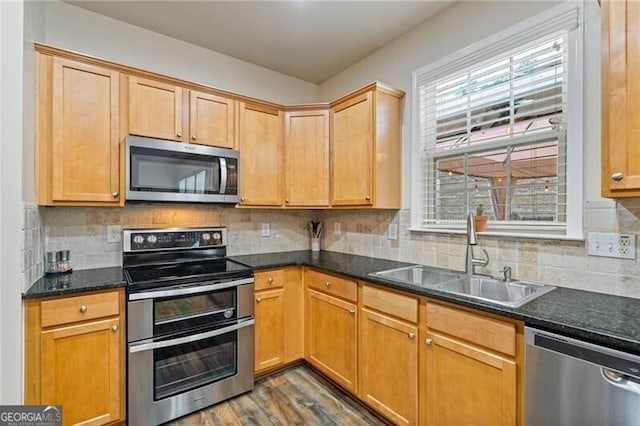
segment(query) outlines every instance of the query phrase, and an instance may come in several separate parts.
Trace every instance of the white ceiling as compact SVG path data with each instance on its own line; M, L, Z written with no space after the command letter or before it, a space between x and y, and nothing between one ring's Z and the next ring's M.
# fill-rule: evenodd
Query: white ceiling
M67 3L178 39L213 50L304 80L318 84L343 70L409 30L446 7L454 1L327 1L301 0L279 1L213 1L69 0Z

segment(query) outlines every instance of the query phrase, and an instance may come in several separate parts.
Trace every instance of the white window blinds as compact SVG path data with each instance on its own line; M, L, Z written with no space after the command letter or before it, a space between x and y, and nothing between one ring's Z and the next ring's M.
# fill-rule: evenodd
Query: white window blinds
M422 227L454 225L462 223L467 213L481 207L493 223L522 223L544 226L563 225L567 219L567 131L569 88L570 32L578 26L578 11L573 8L540 24L533 25L507 38L472 52L463 51L414 75L421 162Z

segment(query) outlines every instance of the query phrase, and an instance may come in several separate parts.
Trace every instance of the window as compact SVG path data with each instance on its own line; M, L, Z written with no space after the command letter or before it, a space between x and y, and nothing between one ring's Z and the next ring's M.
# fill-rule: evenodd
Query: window
M467 213L481 207L490 218L488 231L500 233L536 234L576 237L581 233L582 114L581 39L579 32L579 11L574 4L555 8L414 73L415 133L419 162L414 179L414 229L454 231L463 229Z

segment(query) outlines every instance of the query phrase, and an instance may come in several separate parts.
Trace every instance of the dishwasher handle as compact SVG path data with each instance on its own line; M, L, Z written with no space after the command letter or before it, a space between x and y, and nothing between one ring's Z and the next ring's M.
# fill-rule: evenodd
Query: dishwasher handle
M640 395L640 384L638 383L638 379L623 373L603 367L601 369L601 373L604 379L610 384L626 391L632 392Z

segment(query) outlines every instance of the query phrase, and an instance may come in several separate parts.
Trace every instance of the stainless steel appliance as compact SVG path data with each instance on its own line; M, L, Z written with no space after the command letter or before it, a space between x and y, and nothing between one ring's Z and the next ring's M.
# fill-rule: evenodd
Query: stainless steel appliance
M163 423L246 391L253 389L254 339L253 298L254 279L251 267L226 259L226 228L189 228L185 229L125 230L123 236L124 253L123 266L127 282L128 400L128 420L130 425L154 425Z
M527 426L569 425L592 426L611 425L621 426L628 425L638 425L640 421L640 357L627 353L540 330L526 327L525 332L526 351L525 356L525 400L526 422Z
M125 141L126 149L126 201L192 202L238 203L238 176L239 152L234 150L160 140L135 136L128 136Z

